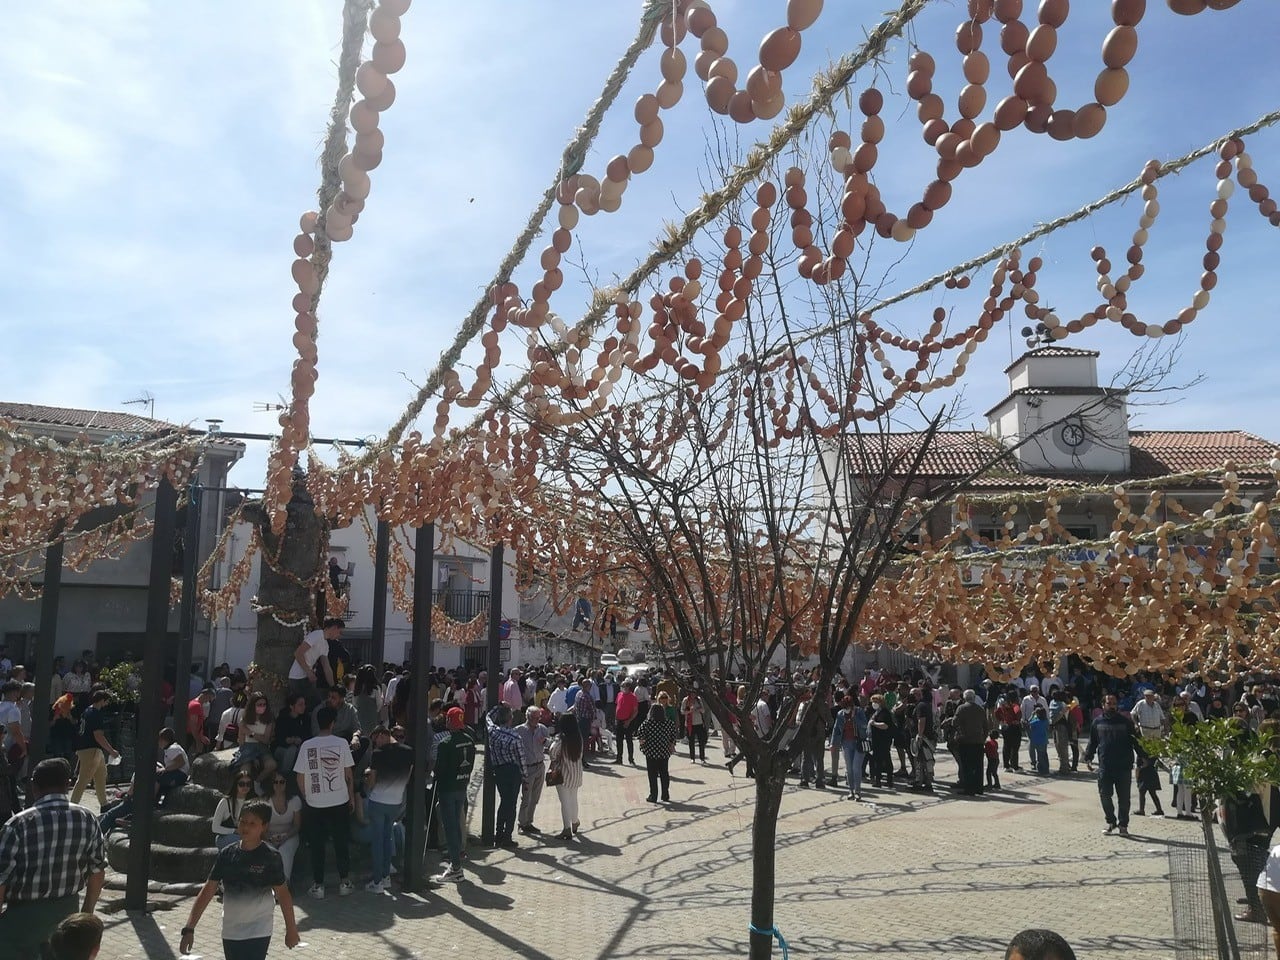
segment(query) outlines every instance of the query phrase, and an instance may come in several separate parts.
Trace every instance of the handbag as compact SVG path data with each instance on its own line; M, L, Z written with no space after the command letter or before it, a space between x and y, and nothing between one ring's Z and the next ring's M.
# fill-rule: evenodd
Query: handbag
M558 739L552 750L552 754L545 777L546 786L557 786L564 783L564 774L562 762L562 753Z

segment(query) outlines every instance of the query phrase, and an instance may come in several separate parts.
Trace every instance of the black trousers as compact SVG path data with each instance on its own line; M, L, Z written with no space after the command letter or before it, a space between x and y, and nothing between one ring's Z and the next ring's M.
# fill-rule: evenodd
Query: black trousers
M661 800L669 800L669 756L654 757L646 756L646 767L649 783L649 799L657 798L659 794L659 784L661 788Z
M982 744L973 744L955 743L954 750L959 769L959 788L962 793L973 794L979 794L983 792L982 767L983 749Z
M1022 737L1022 731L1018 725L1007 724L1001 727L1002 741L1002 757L1003 765L1006 770L1015 769L1020 766L1019 753Z
M303 827L311 857L314 883L323 885L325 873L325 847L328 840L332 840L340 878L348 879L350 871L349 840L350 823L347 803L331 807L319 808L304 806L303 810L304 820Z
M708 738L708 733L705 724L693 725L688 735L689 753L690 760L695 760L695 745L700 749L700 759L706 761L706 749Z
M625 721L617 720L615 734L617 749L617 760L621 761L623 757L624 743L625 741L627 758L634 763L634 734L637 723L638 715L629 718Z

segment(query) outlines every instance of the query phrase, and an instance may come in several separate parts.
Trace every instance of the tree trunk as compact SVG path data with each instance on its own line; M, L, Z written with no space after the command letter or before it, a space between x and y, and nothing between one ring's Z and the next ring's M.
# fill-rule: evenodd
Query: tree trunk
M306 631L316 627L316 589L324 583L329 526L325 519L317 515L313 501L305 487L303 474L298 473L295 479L284 532L278 536L273 532L265 508L246 510L246 516L255 523L262 542L260 577L256 603L259 609L254 659L255 675L250 681L251 688L265 692L277 707L282 703L287 676L296 649Z
M751 924L754 929L749 936L749 960L769 960L773 955L774 938L771 932L774 926L776 838L778 814L783 793L784 780L777 756L765 756L760 759L757 771L756 788L756 805L752 831L753 861Z

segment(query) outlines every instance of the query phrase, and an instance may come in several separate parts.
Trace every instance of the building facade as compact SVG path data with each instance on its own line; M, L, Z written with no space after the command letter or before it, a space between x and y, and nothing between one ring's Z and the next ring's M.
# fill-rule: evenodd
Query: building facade
M94 561L84 571L62 570L56 652L69 662L86 650L104 665L140 651L144 642L151 545L150 538L130 543L119 558ZM68 443L81 435L99 444L185 432L186 428L163 421L122 413L16 403L0 403L0 417L33 435ZM31 660L40 630L40 602L11 595L0 599L0 636L14 663ZM244 445L234 441L210 441L203 444L194 480L209 491L226 489L228 471L243 456ZM216 496L208 496L201 500L197 554L202 563L223 527ZM193 660L202 664L210 636L210 621L197 615L195 623ZM172 559L174 577L182 574L184 547L180 542ZM175 644L180 626L177 608L170 614L170 632ZM179 538L183 537L186 521L184 509L178 517ZM142 503L144 507L153 499L149 493Z

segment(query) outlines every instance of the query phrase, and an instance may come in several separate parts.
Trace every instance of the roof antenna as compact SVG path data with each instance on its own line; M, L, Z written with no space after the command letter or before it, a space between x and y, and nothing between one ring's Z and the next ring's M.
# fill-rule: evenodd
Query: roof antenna
M154 409L155 399L153 395L149 390L143 389L138 397L128 400L122 401L122 405L145 406L148 408L148 418L154 420Z

